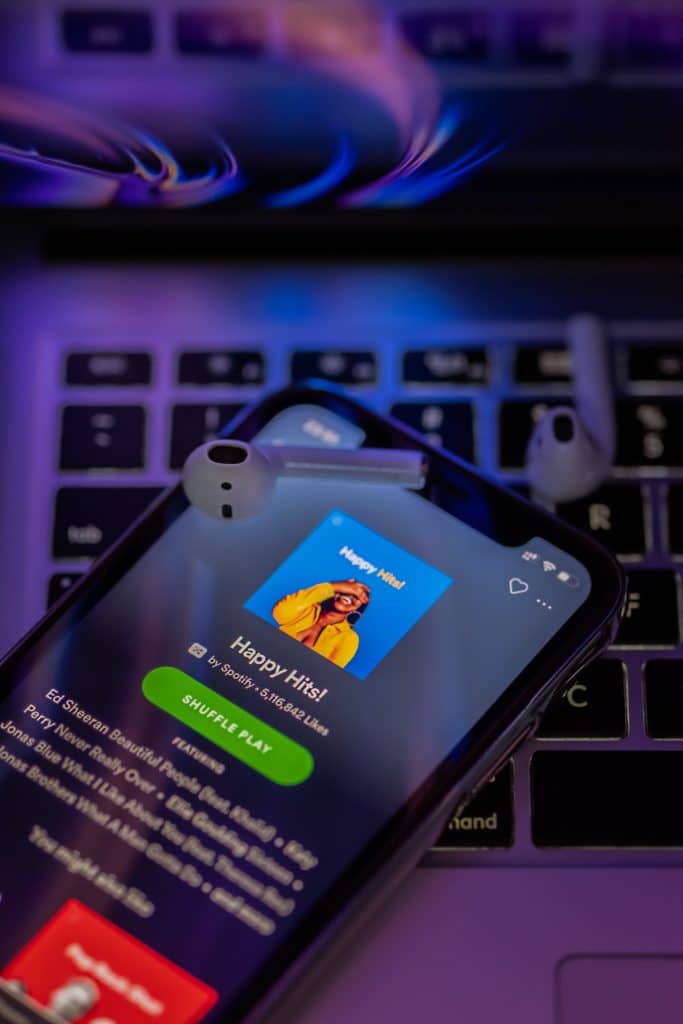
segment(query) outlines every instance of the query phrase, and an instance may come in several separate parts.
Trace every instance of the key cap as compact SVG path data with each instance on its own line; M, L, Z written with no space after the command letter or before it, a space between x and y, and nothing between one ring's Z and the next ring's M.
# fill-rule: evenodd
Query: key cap
M656 739L683 739L683 660L657 660L646 663L644 671L645 695L645 722L648 735Z
M661 399L622 399L617 403L618 445L616 464L621 467L683 467L683 402L677 398Z
M683 770L683 752L613 750L609 751L542 751L534 754L531 763L532 830L533 842L540 847L572 847L639 848L683 846L683 816L678 811L676 783Z
M180 384L200 386L211 385L258 386L264 384L265 368L263 355L257 351L244 351L216 350L201 352L187 352L180 355L178 379Z
M669 549L672 554L679 556L683 555L683 485L673 485L669 488L668 503L668 517Z
M557 696L544 716L536 734L539 739L569 740L592 739L622 739L627 733L625 666L620 661L603 659L586 668L562 693Z
M502 848L512 846L514 830L513 797L513 764L509 762L479 791L465 808L449 822L435 846L438 849Z
M152 23L150 15L143 11L127 10L116 10L110 8L99 10L70 9L62 14L62 35L65 48L72 53L148 53L152 47Z
M513 46L515 63L520 67L531 70L561 70L567 68L573 58L574 30L574 20L572 14L567 11L538 10L516 14L513 19Z
M640 487L635 484L607 484L585 499L558 506L558 514L578 528L589 533L616 554L625 557L640 557L646 552L646 540L643 495Z
M468 402L454 402L435 403L399 403L392 408L392 415L421 433L425 434L430 443L449 449L468 461L475 461L474 416L472 404Z
M282 44L289 58L295 61L321 58L338 61L341 55L343 61L372 58L382 58L383 32L383 11L375 4L354 4L352 8L340 3L326 4L323 9L315 0L312 6L307 2L281 4Z
M519 469L525 467L527 446L534 427L550 408L563 404L572 404L570 399L549 399L523 401L515 400L502 402L499 419L499 461L502 468Z
M490 18L487 12L471 11L422 13L404 16L402 20L402 31L411 46L430 59L474 65L485 63L489 58L492 27Z
M432 384L487 385L489 378L489 365L488 354L484 348L469 349L449 348L433 348L423 351L412 351L405 353L403 360L403 378L406 383Z
M353 351L349 352L333 351L323 352L298 352L293 354L291 368L291 379L294 384L318 378L346 385L371 385L377 382L377 367L375 354L370 351Z
M84 575L80 573L59 573L52 576L49 582L47 606L50 607L54 604Z
M161 492L159 488L147 487L125 488L107 487L97 488L67 487L59 490L57 494L53 535L53 556L58 559L71 559L92 558L98 556L120 536Z
M627 357L628 379L634 383L683 383L683 344L672 345L653 345L630 346Z
M248 10L246 6L240 9L191 11L179 13L176 20L177 42L179 52L189 55L243 57L258 57L264 52L267 36L267 25L263 12Z
M179 405L174 407L172 414L172 428L170 458L170 469L177 470L182 468L187 458L195 448L216 438L225 425L244 407L239 404L225 404L221 405Z
M68 354L66 364L66 384L72 386L145 386L151 384L152 360L148 353L98 352L78 352Z
M646 4L641 11L622 12L617 5L609 34L610 42L608 61L613 70L626 72L679 71L683 63L683 14L672 5L649 11Z
M544 384L569 383L572 378L572 361L571 354L567 348L557 344L548 344L543 346L535 345L518 346L516 353L514 368L515 379L518 383L535 385Z
M68 406L63 410L62 421L60 468L67 471L98 470L128 470L145 468L145 445L146 411L140 406L113 406Z
M679 615L676 577L674 573L666 570L637 570L628 573L628 592L625 612L616 641L615 647L643 647L664 648L676 646L679 641Z

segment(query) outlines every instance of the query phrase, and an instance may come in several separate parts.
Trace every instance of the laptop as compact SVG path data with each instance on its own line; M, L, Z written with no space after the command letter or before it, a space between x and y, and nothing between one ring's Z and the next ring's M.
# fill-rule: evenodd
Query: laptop
M629 591L625 618L615 646L554 702L538 733L448 826L435 848L302 1005L296 1024L445 1021L583 1024L678 1020L683 994L683 948L677 892L683 884L683 826L676 801L683 760L683 648L681 642L681 561L683 557L683 324L681 230L683 6L670 0L438 0L163 3L158 0L26 0L0 9L0 650L5 651L169 483L195 445L213 437L242 406L287 383L322 379L411 425L513 487L525 490L524 448L533 424L549 405L573 397L566 322L579 311L599 316L612 343L619 440L614 474L595 495L556 511L612 548L628 569ZM6 991L0 1003L8 1021L22 994Z

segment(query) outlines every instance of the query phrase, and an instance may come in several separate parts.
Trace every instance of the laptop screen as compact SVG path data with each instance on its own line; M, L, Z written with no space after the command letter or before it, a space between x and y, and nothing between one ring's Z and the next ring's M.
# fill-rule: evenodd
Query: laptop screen
M590 204L604 217L615 211L627 219L645 207L665 208L670 219L683 159L683 138L678 128L683 78L683 7L667 2L540 0L212 0L170 4L159 0L72 0L7 0L0 15L0 206L26 208L211 211L211 216L301 209L331 213L340 221L360 210L432 210L459 223L473 217L533 220L535 216L586 204L585 174L591 175Z

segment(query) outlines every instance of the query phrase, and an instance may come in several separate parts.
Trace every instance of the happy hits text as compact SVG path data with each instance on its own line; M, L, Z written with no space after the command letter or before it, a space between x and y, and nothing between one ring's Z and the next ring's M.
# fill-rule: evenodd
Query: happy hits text
M356 553L354 550L347 545L343 545L339 551L339 555L343 557L348 561L360 572L366 573L369 576L375 576L396 590L401 590L406 584L406 580L399 580L394 574L387 570L376 566Z
M265 674L273 681L278 680L312 700L319 701L325 697L328 690L314 684L310 677L305 674L281 665L253 647L250 640L244 638L240 635L231 643L230 648L246 660L253 669ZM219 667L217 663L211 667Z

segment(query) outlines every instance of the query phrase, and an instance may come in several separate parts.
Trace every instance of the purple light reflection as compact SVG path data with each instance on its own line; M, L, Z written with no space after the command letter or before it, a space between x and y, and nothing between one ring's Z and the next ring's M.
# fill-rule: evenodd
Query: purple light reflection
M0 165L34 171L37 179L31 187L34 197L41 195L52 205L69 205L74 202L84 206L120 205L171 208L205 204L228 196L241 188L243 182L235 156L223 140L211 139L211 164L199 173L187 173L167 146L147 133L88 117L67 105L36 94L0 87L0 123L6 130L44 136L44 149L54 149L55 142L79 154L67 157L41 153L37 145L25 146L0 141Z
M433 136L416 137L397 167L374 183L346 196L341 204L348 207L383 207L416 206L443 195L468 178L475 170L491 160L505 148L505 142L481 141L446 161L444 165L433 170L429 169L439 155L455 140L463 120L458 111L452 110L444 114Z
M244 190L246 180L226 136L241 154L240 164L248 163L253 180L263 182L261 200L265 208L292 208L329 195L355 175L337 205L350 208L420 205L456 187L504 148L483 131L478 139L462 129L463 116L457 101L445 112L442 87L432 65L403 37L386 46L383 16L370 0L298 0L284 3L280 18L284 42L282 52L269 51L270 29L266 17L250 24L250 32L263 34L263 65L247 84L229 74L195 97L190 118L157 82L144 82L136 106L121 96L105 105L130 114L84 113L77 93L61 101L43 93L0 87L0 192L22 205L142 207L168 209L212 204ZM286 102L290 82L299 82L301 101ZM330 98L310 105L316 116L306 119L308 96ZM182 75L173 82L175 96L185 85ZM155 97L154 104L141 102L146 89ZM302 155L292 175L292 153ZM278 176L288 177L287 187L278 184ZM224 125L217 135L209 123Z

